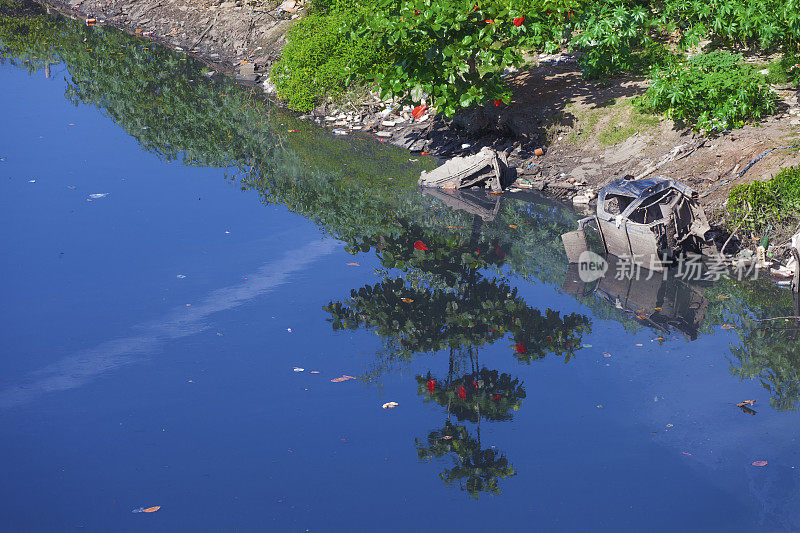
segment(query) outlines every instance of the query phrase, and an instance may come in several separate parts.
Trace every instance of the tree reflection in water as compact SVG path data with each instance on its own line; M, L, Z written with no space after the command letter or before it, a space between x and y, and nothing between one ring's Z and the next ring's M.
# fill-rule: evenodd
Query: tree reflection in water
M439 475L447 484L456 484L475 499L482 493L500 493L500 479L516 475L505 454L492 447L484 448L481 442L481 421L508 421L520 406L527 393L519 380L480 365L478 359L480 347L510 337L510 350L519 362L528 363L549 354L564 354L566 362L581 345L581 335L591 327L588 317L576 313L562 317L557 311L532 309L502 277L486 277L486 273L503 265L508 250L495 238L485 238L481 232L481 219L476 216L468 239L463 241L458 236L406 223L399 234L362 240L353 247L365 252L373 247L386 271L384 281L352 291L345 302L331 302L326 307L334 329L371 328L383 338L389 360L408 360L420 353L445 352L449 353L448 374L442 379L430 373L416 376L418 391L425 399L446 408L447 420L444 427L430 432L426 439L416 439L417 454L421 460L449 457L453 464ZM452 422L451 418L475 425L474 436L466 425ZM413 245L420 238L426 245L424 251ZM398 275L390 277L389 270L400 271Z

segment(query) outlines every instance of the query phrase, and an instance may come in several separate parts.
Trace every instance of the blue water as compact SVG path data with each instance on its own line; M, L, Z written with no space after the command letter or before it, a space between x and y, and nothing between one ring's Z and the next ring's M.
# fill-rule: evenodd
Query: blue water
M762 335L748 317L790 308L791 296L770 286L733 283L698 288L708 307L694 336L677 328L653 329L594 293L576 297L563 288L567 266L558 252L558 223L569 229L576 216L556 203L530 197L504 199L497 219L482 222L406 187L428 162L369 140L336 138L288 115L272 115L268 126L293 145L267 163L256 158L266 143L240 148L262 130L244 118L221 151L201 138L199 151L177 138L170 154L162 140L190 128L181 119L205 104L193 95L181 107L168 100L144 119L119 111L117 95L88 88L75 106L64 88L81 84L78 58L52 64L50 79L18 49L10 50L0 68L0 228L2 294L0 380L1 530L6 531L353 531L798 531L800 499L796 359L742 358L741 353L773 354L778 344L798 346L792 331ZM498 386L476 412L470 382L493 370L517 380L523 395L511 398L510 386ZM184 74L211 96L239 94L230 84L208 81L192 70L147 90L163 95ZM428 372L452 400L439 404L426 392ZM353 310L343 329L336 329L332 302ZM110 31L74 29L100 40L129 39ZM467 414L459 418L457 385L467 383ZM753 399L756 416L745 415L735 403ZM375 285L398 278L402 287L382 292ZM548 309L559 313L550 326L537 322ZM427 457L425 450L430 436L442 457ZM464 318L452 304L481 311ZM753 373L742 378L734 370L749 365ZM117 70L120 82L142 83ZM428 251L413 250L415 240L425 241ZM160 505L154 514L130 511ZM343 374L357 378L332 383ZM480 459L497 461L483 469Z

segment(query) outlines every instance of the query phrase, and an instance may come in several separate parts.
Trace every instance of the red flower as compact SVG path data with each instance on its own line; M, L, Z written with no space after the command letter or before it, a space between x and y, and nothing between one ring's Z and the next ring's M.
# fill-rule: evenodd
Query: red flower
M474 8L475 11L476 9L476 11L480 8L476 5Z
M501 397L501 395L499 394L497 394L492 398L496 401L498 401Z
M552 338L551 337L547 337L547 341L552 341Z
M487 19L486 18L485 23L490 24L494 23L495 22L491 19Z
M473 380L472 385L473 383L473 387L477 390L479 388L478 385L477 381L475 380Z
M423 105L416 106L412 111L411 115L415 120L421 118L424 114L427 108L427 106L423 104Z
M414 14L417 15L419 15L420 12L417 10L415 10Z
M498 107L501 105L502 101L501 99L497 99L495 100L494 101L494 105Z
M525 19L524 17L525 16L521 17L514 18L512 22L514 26L518 27L522 25Z
M526 347L521 343L517 343L515 346L515 351L517 354L521 354L526 352Z
M417 240L414 244L414 248L418 250L425 251L429 250L426 244L419 240Z
M436 385L436 381L434 380L428 380L427 383L427 388L430 393L434 392Z
M463 399L466 398L466 390L464 386L460 386L457 390L459 397Z

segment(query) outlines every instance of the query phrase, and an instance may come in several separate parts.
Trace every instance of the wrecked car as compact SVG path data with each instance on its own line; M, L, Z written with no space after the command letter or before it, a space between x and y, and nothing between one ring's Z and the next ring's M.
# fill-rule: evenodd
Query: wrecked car
M683 253L702 253L706 244L706 233L711 229L704 212L699 203L697 193L689 187L672 179L660 177L636 180L623 178L612 182L602 189L598 197L596 215L579 220L579 229L561 236L570 262L578 262L581 253L587 249L585 229L592 221L596 224L605 252L620 257L627 257L636 263L654 270L662 270L674 258Z

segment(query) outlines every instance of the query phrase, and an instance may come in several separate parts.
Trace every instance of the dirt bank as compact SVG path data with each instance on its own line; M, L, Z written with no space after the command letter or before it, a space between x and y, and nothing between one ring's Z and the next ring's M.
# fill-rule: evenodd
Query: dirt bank
M293 0L256 2L201 0L41 0L42 4L66 15L84 19L96 19L97 24L113 26L140 37L155 40L167 46L194 56L210 64L219 70L249 83L256 83L264 79L271 65L280 57L286 33L293 19L302 15L302 9Z

